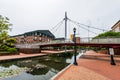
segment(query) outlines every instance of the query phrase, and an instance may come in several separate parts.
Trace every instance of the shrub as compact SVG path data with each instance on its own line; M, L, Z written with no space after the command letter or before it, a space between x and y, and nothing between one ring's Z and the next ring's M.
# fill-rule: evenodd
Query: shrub
M10 48L6 45L2 45L1 48L7 50Z
M120 32L116 32L108 31L109 32L105 32L100 34L93 38L100 38L113 37L120 37Z
M6 40L6 44L11 47L14 47L14 44L17 42L15 38L9 38Z
M9 48L7 51L11 53L16 53L17 51L17 49L15 48Z

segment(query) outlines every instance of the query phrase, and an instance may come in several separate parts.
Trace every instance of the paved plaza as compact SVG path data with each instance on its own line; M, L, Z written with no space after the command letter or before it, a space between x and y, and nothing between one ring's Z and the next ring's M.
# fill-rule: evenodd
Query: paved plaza
M64 71L56 77L55 76L54 80L120 80L120 56L115 56L115 59L116 65L111 65L110 62L110 57L109 55L97 53L93 51L87 51L78 61L77 59L78 65L78 66L73 65L73 64L71 65Z

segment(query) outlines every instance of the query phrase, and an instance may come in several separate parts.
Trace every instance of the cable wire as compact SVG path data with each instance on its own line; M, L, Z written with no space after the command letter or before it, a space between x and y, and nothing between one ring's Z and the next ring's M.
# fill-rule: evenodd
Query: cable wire
M78 23L75 22L71 20L70 21L75 24L79 27L92 33L97 34L99 33L96 33L90 30L83 27Z
M54 33L58 30L63 23L63 20L62 23L61 22L57 28L56 28Z
M53 27L50 29L50 31L55 29L56 27L62 23L63 23L64 19L61 21Z
M80 23L76 21L74 21L68 18L68 20L69 20L80 25L81 25L91 28L103 31L109 31L107 30L98 28L91 26L84 24Z

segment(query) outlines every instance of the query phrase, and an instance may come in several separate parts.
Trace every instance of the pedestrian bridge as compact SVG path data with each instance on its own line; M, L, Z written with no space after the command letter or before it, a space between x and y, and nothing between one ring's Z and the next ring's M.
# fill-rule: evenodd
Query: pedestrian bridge
M76 44L78 46L86 46L101 47L114 47L115 48L120 47L120 38L95 38L97 39L91 38L81 38L79 43L78 41ZM65 46L63 45L70 46L74 46L74 42L68 39L66 40L55 40L48 42L33 43L28 43L30 44L26 43L22 44L17 44L15 45L17 49L18 48L37 48L51 46Z

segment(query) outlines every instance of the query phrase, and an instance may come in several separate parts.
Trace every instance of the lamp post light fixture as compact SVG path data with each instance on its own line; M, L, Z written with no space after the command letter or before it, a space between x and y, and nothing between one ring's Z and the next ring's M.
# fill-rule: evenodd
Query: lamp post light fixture
M76 28L73 28L74 36L73 40L74 42L74 63L72 64L77 65L78 65L76 59L76 51L77 53L76 48L76 39L75 35L76 31Z

